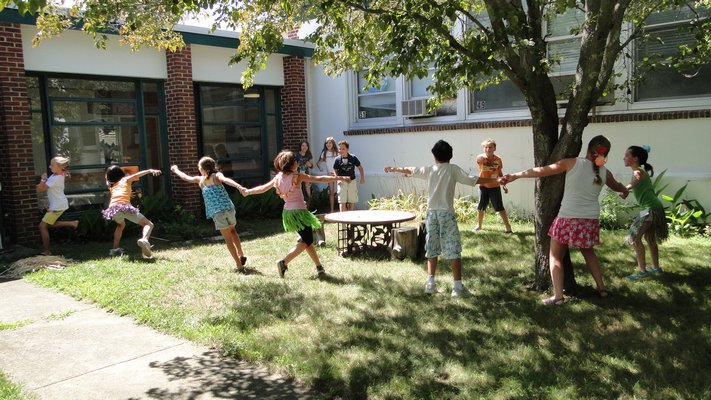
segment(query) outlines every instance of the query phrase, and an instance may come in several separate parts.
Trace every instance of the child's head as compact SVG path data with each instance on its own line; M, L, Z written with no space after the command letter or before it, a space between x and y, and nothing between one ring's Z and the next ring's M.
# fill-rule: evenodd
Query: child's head
M199 160L198 165L200 171L202 175L209 176L217 172L216 163L214 159L208 156L204 156Z
M302 141L300 145L300 152L305 154L306 155L310 158L311 158L310 146L308 142L309 141Z
M643 166L650 176L653 176L654 173L653 168L650 164L647 163L649 150L644 147L633 145L628 148L625 155L635 159L635 160L639 166Z
M436 142L431 151L435 158L435 160L441 163L446 163L450 161L453 155L453 150L450 144L443 140L438 140L440 141Z
M346 140L342 140L338 142L338 149L339 153L341 156L345 156L348 155L349 149L349 144Z
M106 175L106 181L108 186L111 186L121 180L126 174L124 170L117 165L112 165L107 168Z
M488 138L481 143L482 148L484 152L489 153L489 150L492 154L495 151L497 146L495 140L491 138Z
M611 148L611 144L609 140L601 134L592 138L589 143L587 149L587 154L593 158L593 167L595 174L594 183L598 184L602 184L602 179L599 174L600 166L604 165L604 162L599 164L595 159L599 157L602 159L606 158Z
M336 152L337 150L337 144L334 138L332 137L327 137L325 140L323 150L325 151L327 150L332 152Z
M70 159L60 156L56 156L51 159L50 164L50 169L54 174L65 173L68 168Z
M289 173L293 172L294 168L297 163L296 157L292 151L283 150L275 157L274 162L274 167L277 172L282 172Z

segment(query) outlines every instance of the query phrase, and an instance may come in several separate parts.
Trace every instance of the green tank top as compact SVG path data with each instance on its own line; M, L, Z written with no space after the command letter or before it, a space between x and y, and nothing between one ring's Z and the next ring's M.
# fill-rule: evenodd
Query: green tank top
M639 168L642 173L642 178L632 190L639 205L643 209L663 208L661 202L655 194L653 188L651 179L645 169Z

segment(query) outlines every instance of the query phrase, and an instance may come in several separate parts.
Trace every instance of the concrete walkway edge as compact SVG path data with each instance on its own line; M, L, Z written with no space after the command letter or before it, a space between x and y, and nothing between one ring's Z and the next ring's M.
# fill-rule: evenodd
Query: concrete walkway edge
M10 329L0 330L0 369L12 380L40 399L72 400L79 399L228 399L232 398L287 399L310 399L319 397L291 380L270 372L265 368L220 356L217 352L181 339L159 333L128 318L109 313L92 305L22 280L0 282L0 323L17 326Z

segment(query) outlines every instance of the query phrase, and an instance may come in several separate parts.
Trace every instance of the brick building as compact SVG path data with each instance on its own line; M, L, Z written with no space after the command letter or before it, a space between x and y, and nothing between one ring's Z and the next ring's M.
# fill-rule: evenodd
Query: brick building
M70 31L35 48L30 44L36 31L33 17L20 17L15 10L5 9L0 14L0 156L3 161L0 165L0 223L1 243L35 244L39 238L37 227L44 201L34 188L54 155L64 155L71 159L70 175L65 189L72 211L101 206L106 202L105 169L111 163L134 169L154 168L163 170L162 176L142 178L141 189L148 193L164 191L187 209L200 213L202 205L199 191L171 175L169 168L173 163L196 174L196 161L205 154L215 157L226 175L246 184L266 181L270 176L273 156L283 148L294 148L307 137L304 58L311 55L311 48L299 41L287 39L280 52L269 57L267 68L256 75L253 87L246 90L239 84L244 65L229 66L228 62L239 42L234 32L209 32L205 28L179 27L187 46L175 53L145 49L135 53L118 45L118 37L110 37L106 51L95 49L90 39L80 32Z

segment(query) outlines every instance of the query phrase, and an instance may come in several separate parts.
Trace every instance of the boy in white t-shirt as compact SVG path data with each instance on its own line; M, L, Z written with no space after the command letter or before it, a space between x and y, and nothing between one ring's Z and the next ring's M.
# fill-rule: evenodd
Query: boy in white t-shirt
M454 282L451 297L465 297L471 294L462 283L461 272L461 241L453 205L456 182L472 186L481 183L493 183L498 181L494 178L481 178L468 175L462 168L457 165L449 163L453 153L452 146L440 139L431 150L436 164L423 167L406 167L402 168L388 167L383 168L385 172L398 172L428 180L428 205L426 215L426 223L427 233L425 246L428 271L428 279L425 285L425 294L431 294L436 292L435 277L439 254L450 261Z
M42 241L43 249L42 255L51 255L50 246L49 227L55 228L68 227L73 229L77 229L79 220L65 221L58 221L58 219L69 207L68 200L64 192L66 171L69 164L69 159L58 156L51 159L49 168L52 173L48 178L47 173L42 174L40 183L37 186L37 192L47 192L48 202L48 207L47 211L39 225L39 229Z

